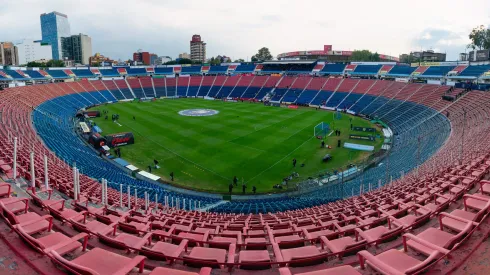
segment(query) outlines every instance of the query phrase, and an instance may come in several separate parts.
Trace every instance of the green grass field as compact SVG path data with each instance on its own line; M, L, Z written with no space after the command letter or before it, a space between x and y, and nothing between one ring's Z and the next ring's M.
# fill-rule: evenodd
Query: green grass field
M156 158L160 164L160 168L151 172L168 181L170 172L174 172L175 176L174 184L191 189L220 193L226 193L234 175L239 178L239 187L234 189L234 193L241 193L242 178L247 185L247 193L251 193L253 185L257 187L257 193L274 192L273 185L281 183L283 178L294 172L298 172L301 178L317 175L321 170L345 167L348 163L366 157L368 153L336 147L338 138L333 134L325 140L326 144L331 145L332 149L319 148L321 141L313 137L313 127L323 121L340 130L342 143L346 141L361 144L375 145L376 150L380 150L383 140L378 138L376 142L356 140L349 140L350 126L350 117L354 126L374 127L371 123L360 118L342 114L342 119L333 121L333 112L305 108L293 109L274 107L267 107L259 103L236 103L195 99L181 99L177 100L159 100L151 102L129 102L100 106L94 109L109 111L109 120L105 120L103 116L94 120L103 131L102 135L130 131L135 135L135 144L121 147L122 158L144 171ZM212 109L220 111L217 115L205 117L186 117L178 114L180 110L198 108ZM110 119L115 112L120 115L119 124L113 123ZM326 163L322 162L322 157L328 153L332 156L332 161ZM297 167L293 168L292 159L297 158ZM353 132L359 135L363 132ZM303 162L305 167L299 167Z

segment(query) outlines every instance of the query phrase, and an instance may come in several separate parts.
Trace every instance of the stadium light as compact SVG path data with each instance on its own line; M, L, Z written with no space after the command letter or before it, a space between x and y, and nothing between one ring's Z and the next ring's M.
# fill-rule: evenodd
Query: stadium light
M18 141L17 137L14 137L14 144L13 161L13 176L14 180L16 179L17 175L17 145Z
M45 188L47 191L49 187L48 172L48 160L46 155L44 155L44 176Z
M130 187L128 184L127 189L127 195L128 205L128 209L131 209L131 200L130 191Z
M31 184L32 190L34 194L36 193L35 188L35 175L34 158L34 152L31 152L30 155L30 164L31 172L30 170L31 178Z
M120 196L120 207L122 210L123 206L123 201L122 203L123 196L123 192L122 188L123 190L123 186L124 185L120 184L120 192L119 190Z

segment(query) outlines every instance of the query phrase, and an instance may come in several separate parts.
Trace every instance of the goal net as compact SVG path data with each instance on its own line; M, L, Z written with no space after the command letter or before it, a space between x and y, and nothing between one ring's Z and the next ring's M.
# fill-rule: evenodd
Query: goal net
M314 137L321 138L323 139L328 133L329 129L330 131L329 124L325 123L326 122L322 122L320 123L314 127Z

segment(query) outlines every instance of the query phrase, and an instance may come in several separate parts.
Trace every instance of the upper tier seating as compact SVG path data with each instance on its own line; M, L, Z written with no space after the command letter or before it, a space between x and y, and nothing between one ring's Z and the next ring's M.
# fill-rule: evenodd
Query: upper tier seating
M225 74L227 72L228 68L228 66L210 66L210 68L208 72L210 74Z
M101 158L76 136L72 118L80 108L106 102L122 88L132 95L127 85L143 88L153 82L162 87L172 86L175 95L178 79L140 79L66 82L10 88L0 93L0 162L12 164L12 136L19 137L17 166L21 182L30 182L29 153L34 152L34 174L44 175L43 156L47 156L49 167L49 188L45 188L42 176L34 179L34 188L0 181L1 238L11 252L8 259L16 263L9 268L22 269L26 265L36 271L18 270L23 274L137 274L240 274L366 275L377 274L464 274L476 267L486 274L486 266L469 266L468 258L479 259L478 250L483 256L488 247L490 199L490 119L490 96L488 92L470 91L451 103L440 98L448 91L449 86L338 78L286 78L263 76L247 80L219 76L190 79L187 85L207 82L210 87L230 86L234 83L272 90L281 81L287 90L304 87L320 94L341 95L344 101L355 93L359 95L352 108L363 114L374 114L394 131L392 152L375 167L364 171L360 177L320 188L316 182L309 193L285 198L273 196L258 200L232 201L203 212L180 203L169 206L151 202L148 208L144 207L143 192L176 198L198 200L209 207L221 199L182 193L130 177L112 163ZM81 172L79 202L74 199L72 166L75 161ZM122 198L123 208L119 206L119 183L134 190L138 189L138 197ZM101 203L101 185L95 179L108 178L108 205ZM2 171L1 178L11 178L12 174Z
M401 65L396 65L385 75L390 76L396 77L398 76L402 76L406 77L409 76L415 71L416 67L413 67Z
M90 70L86 69L80 69L78 70L72 70L72 71L77 77L82 78L93 78L96 76Z
M25 74L29 75L30 78L35 79L46 79L46 75L45 77L44 75L39 72L41 71L31 70L27 70L22 72L26 73Z
M155 70L155 74L162 75L170 75L174 73L172 67L156 67Z
M380 70L382 65L358 65L355 69L351 74L354 75L377 75Z
M181 74L200 74L201 72L201 66L184 66L183 68L182 66Z
M452 66L431 66L420 76L429 77L439 77L446 76L449 71L451 71L456 67Z
M485 72L490 70L490 65L479 65L475 66L469 66L459 74L459 76L472 77L478 77L484 73Z
M251 64L249 65L238 65L236 69L235 68L235 73L250 73L254 72L255 68L255 65Z
M117 70L115 69L101 69L100 72L102 75L102 76L107 77L118 77L120 76Z
M325 67L319 72L322 74L341 75L342 75L346 65L344 64L325 64Z

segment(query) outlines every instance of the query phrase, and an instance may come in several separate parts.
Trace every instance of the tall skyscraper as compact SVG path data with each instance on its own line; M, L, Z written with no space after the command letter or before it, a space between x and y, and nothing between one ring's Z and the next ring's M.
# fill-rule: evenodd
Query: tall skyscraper
M89 36L83 34L73 35L67 37L61 37L61 46L62 56L61 54L63 60L73 60L77 64L82 64L84 65L89 64L89 60L92 55L92 48L91 39Z
M18 51L16 46L11 42L0 42L0 65L19 65L18 60Z
M206 44L205 42L201 40L201 36L196 34L192 36L192 38L190 42L190 56L191 60L196 61L202 62L204 63L206 59Z
M41 14L40 16L42 36L42 42L51 44L52 50L52 58L56 60L62 59L62 54L61 37L68 37L71 35L70 31L70 27L67 15L54 11L55 12Z

